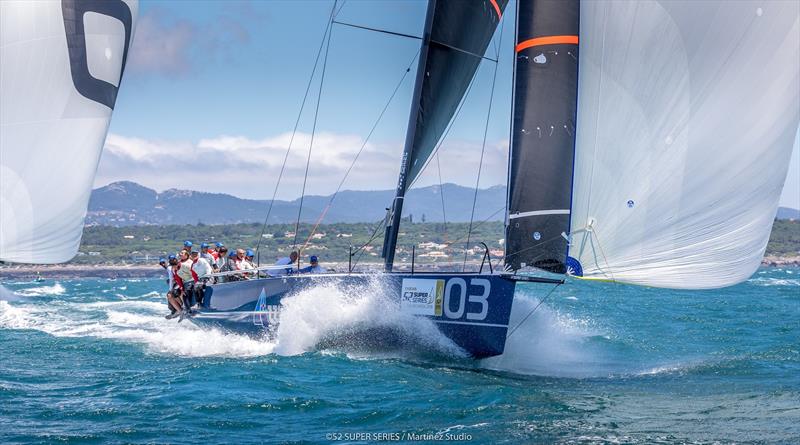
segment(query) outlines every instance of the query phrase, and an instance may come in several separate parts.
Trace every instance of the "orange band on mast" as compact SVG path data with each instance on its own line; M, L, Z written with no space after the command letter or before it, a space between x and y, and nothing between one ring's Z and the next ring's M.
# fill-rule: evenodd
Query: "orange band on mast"
M493 6L498 15L498 19L502 17L502 14L499 6L496 1L497 0L490 0L491 5Z
M559 35L555 36L539 37L523 41L516 45L515 51L519 52L525 49L536 46L556 44L578 44L579 40L578 35Z

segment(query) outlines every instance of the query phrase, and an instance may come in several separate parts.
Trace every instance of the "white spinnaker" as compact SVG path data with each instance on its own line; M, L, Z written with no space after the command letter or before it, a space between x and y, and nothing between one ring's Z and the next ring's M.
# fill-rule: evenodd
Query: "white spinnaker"
M793 1L707 1L677 2L641 0L608 2L582 1L581 13L578 115L570 256L579 259L586 277L605 278L628 283L671 288L717 288L744 281L758 268L767 244L800 121L800 3Z
M67 36L73 38L73 65L76 54L85 54L85 76L92 82L102 81L117 88L121 79L127 26L130 41L138 8L138 0L113 0L94 6L81 0L63 1L31 1L1 0L0 5L0 261L31 263L59 263L71 259L78 250L90 193L112 112L111 106L86 97L76 87ZM80 12L83 33L76 32L76 26L66 26L62 7L78 11L94 7L103 10L125 10L124 20L96 11ZM105 100L113 107L113 98Z

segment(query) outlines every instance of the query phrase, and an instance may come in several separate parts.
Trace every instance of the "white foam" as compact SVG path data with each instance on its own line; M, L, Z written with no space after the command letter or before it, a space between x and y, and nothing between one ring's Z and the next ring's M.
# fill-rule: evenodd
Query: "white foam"
M50 286L44 286L25 289L22 289L17 292L19 295L30 296L62 295L67 291L58 281L54 285Z
M39 304L15 305L0 300L0 327L11 329L28 329L40 331L57 337L90 337L123 341L143 345L149 352L155 353L194 357L216 356L243 357L261 356L271 353L274 345L266 342L213 330L204 331L186 321L179 323L175 320L165 321L166 305L148 301L124 301L83 303L69 303L61 301L54 301L44 305Z
M295 355L315 349L322 344L347 351L363 352L373 338L378 336L378 351L371 348L371 352L383 353L399 351L403 353L418 351L427 354L443 355L449 357L465 357L464 352L440 332L430 320L402 313L385 293L386 285L376 278L367 285L351 286L330 283L319 285L283 299L279 326L277 331L275 352L282 355ZM395 345L380 345L380 338L388 334L400 343Z
M22 297L21 296L13 291L1 285L0 286L0 300L9 301L14 301L18 300Z
M519 326L507 339L504 354L479 361L479 366L488 369L506 371L523 374L568 377L585 377L607 374L608 365L587 342L590 338L602 334L591 328L590 321L576 319L555 312L545 304L541 305L523 324L518 324L540 303L534 299L517 294L512 307L509 334L514 327Z
M800 279L793 279L771 278L751 278L748 282L758 286L763 286L767 287L776 286L800 286Z

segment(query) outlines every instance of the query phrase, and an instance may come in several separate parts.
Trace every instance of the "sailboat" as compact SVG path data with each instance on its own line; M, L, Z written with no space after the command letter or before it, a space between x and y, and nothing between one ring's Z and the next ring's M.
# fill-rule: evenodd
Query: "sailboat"
M796 2L638 1L518 0L509 165L504 270L485 268L478 272L423 272L394 270L394 258L406 190L428 160L466 92L508 4L506 0L432 1L428 3L406 138L397 187L384 235L384 272L284 276L208 285L202 307L190 318L195 323L245 332L263 332L279 322L281 300L311 287L330 282L358 287L378 278L400 312L427 319L464 351L477 359L504 353L515 287L521 282L543 295L565 281L565 276L663 288L706 289L734 285L752 276L764 254L800 120L800 5Z
M138 0L63 0L59 1L0 1L0 262L52 264L68 261L77 254L92 186L132 40L138 9Z

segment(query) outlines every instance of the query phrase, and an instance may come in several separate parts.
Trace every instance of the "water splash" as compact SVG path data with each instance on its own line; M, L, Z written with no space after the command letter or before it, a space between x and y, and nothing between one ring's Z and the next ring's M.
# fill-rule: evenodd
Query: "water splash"
M429 320L402 313L385 291L389 287L376 277L366 285L347 285L332 283L321 284L284 299L280 322L277 332L275 352L282 355L294 355L313 350L330 349L361 354L366 353L394 353L403 356L437 356L451 358L465 357L465 353L450 340L438 331L434 323Z
M479 366L486 369L505 371L521 374L566 377L587 377L607 374L612 366L603 358L593 340L604 334L592 328L589 320L580 320L556 312L545 304L541 305L523 324L519 324L525 316L539 304L538 300L517 294L514 301L510 321L510 330L519 325L517 329L507 340L504 355L481 360Z
M0 301L16 301L21 300L22 296L7 288L1 285L0 286Z

